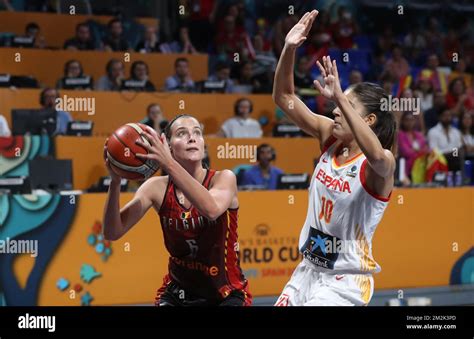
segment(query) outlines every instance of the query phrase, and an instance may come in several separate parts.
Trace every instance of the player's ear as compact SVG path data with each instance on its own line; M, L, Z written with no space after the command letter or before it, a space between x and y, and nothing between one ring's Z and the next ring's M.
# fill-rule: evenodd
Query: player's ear
M366 121L369 126L374 126L376 122L377 117L376 116L374 113L371 113L367 114L364 118L365 122Z

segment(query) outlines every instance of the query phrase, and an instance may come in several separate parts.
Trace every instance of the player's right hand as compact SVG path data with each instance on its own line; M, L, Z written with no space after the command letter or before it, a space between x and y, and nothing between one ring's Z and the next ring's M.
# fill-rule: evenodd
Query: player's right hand
M285 39L285 44L290 47L297 48L305 41L315 19L319 12L316 9L310 12L306 12L300 20L288 33Z
M108 138L107 138L104 145L103 150L103 155L105 164L110 177L111 177L112 181L116 183L120 183L121 179L121 177L114 172L107 157L107 146Z

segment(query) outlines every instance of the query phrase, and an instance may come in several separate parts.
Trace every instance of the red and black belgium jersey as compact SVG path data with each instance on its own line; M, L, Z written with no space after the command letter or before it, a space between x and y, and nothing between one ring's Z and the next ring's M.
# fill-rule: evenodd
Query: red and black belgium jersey
M192 205L188 210L178 200L174 184L170 178L159 214L166 248L170 254L169 265L169 277L189 292L208 299L219 300L225 298L231 291L236 290L242 291L247 299L251 298L247 289L248 284L241 271L238 255L238 240L237 229L238 209L228 209L219 217L213 221L206 218ZM208 190L212 178L215 174L215 170L208 169L202 185Z

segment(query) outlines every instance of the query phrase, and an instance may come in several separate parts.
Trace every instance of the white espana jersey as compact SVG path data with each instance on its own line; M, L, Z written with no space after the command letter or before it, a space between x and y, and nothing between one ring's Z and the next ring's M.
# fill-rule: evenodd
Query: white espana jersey
M327 143L313 174L309 190L309 199L307 216L300 236L299 247L305 259L313 263L317 268L327 272L333 271L338 274L344 273L351 274L364 274L380 272L380 267L372 257L372 238L375 230L383 215L388 203L389 198L380 197L370 191L365 183L365 169L367 165L366 157L361 153L342 164L338 164L336 158L337 150L342 146L332 135Z

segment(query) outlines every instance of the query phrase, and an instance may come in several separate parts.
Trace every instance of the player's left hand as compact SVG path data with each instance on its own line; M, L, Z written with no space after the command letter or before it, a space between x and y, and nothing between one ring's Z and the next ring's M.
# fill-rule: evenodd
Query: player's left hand
M335 100L337 96L343 94L343 92L340 83L336 62L335 60L331 61L330 57L328 56L322 59L323 65L317 60L317 64L323 77L324 83L324 88L318 80L314 80L314 84L317 90L326 98L330 100Z
M166 169L173 160L171 152L164 133L160 135L154 130L147 125L147 130L143 131L142 135L146 137L150 144L148 145L139 140L136 141L137 144L148 150L148 154L143 154L137 153L136 156L142 159L150 159L156 161L160 167Z

